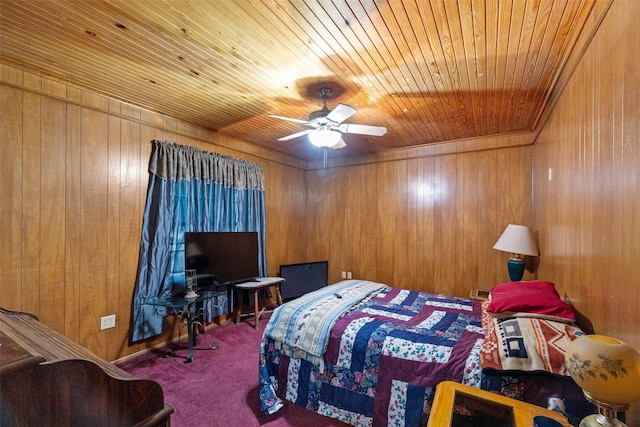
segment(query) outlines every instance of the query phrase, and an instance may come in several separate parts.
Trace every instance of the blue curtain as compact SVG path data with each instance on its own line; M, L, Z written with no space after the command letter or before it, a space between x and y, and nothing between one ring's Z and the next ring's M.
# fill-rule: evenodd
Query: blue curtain
M258 231L260 275L266 276L264 176L262 166L248 161L202 151L193 147L177 145L153 140L149 167L149 183L144 214L137 275L133 303L133 320L132 341L139 341L162 333L165 313L154 306L142 304L148 299L170 295L175 285L184 283L184 231Z

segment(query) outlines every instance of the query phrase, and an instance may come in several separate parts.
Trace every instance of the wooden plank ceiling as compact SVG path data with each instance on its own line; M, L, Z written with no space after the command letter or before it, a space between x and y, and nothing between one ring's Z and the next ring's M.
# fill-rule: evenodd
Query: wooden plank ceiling
M347 146L329 155L351 155L466 138L533 130L596 0L374 0L237 0L186 1L176 0L116 0L104 1L32 0L0 0L0 57L3 62L48 75L141 107L307 160L317 160L319 151L304 137L280 143L275 139L305 129L299 124L267 117L271 113L306 120L309 113L322 107L316 89L326 85L334 90L328 108L343 102L359 110L347 122L388 127L385 137L344 135Z

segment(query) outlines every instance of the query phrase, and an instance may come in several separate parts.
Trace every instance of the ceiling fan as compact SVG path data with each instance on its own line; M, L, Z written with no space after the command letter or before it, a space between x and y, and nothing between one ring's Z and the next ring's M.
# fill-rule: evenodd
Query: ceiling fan
M301 120L277 115L269 114L269 117L295 122L311 128L279 138L278 141L286 141L306 135L308 135L311 143L319 147L336 149L345 147L346 145L342 138L343 133L368 135L375 136L383 136L387 131L386 127L343 123L347 119L358 111L350 106L343 104L338 104L334 109L330 110L327 107L327 99L331 96L332 90L327 87L322 87L317 90L319 95L323 100L323 108L309 114L308 120Z

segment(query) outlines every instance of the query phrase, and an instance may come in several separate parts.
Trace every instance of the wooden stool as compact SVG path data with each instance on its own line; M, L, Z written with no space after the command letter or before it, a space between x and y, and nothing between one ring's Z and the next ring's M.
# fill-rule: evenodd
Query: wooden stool
M285 279L278 277L266 277L264 278L259 278L254 281L237 284L235 286L238 307L237 307L235 319L235 323L238 324L241 318L247 316L255 316L255 323L254 327L258 330L260 316L264 313L272 312L274 310L267 310L266 298L263 298L263 305L260 309L259 302L259 294L261 290L265 290L268 288L274 288L278 307L282 304L282 300L280 290L280 285ZM245 313L244 310L245 307L243 301L244 293L250 291L254 292L254 313Z

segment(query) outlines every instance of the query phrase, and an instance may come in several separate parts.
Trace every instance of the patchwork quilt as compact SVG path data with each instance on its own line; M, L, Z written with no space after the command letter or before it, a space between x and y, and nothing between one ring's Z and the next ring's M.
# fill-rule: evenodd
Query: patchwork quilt
M287 345L265 334L260 351L260 367L259 374L262 411L273 414L283 406L283 399L297 404L311 410L356 426L425 426L436 385L443 380L452 380L479 387L480 375L479 353L483 339L480 302L471 300L386 287L351 308L335 321L320 363L312 357L300 357L287 351Z

